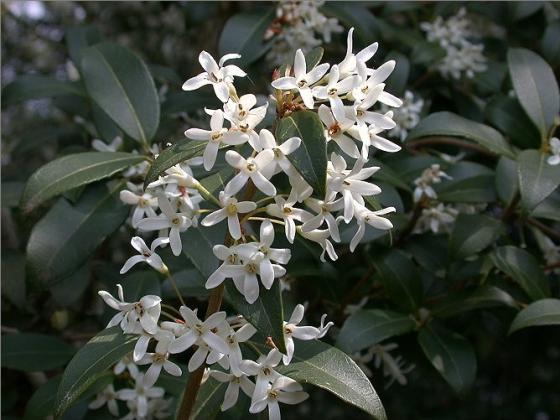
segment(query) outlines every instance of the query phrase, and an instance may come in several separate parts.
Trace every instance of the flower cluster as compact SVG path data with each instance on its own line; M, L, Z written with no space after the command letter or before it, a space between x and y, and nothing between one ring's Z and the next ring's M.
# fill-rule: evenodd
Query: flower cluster
M267 56L268 61L275 65L280 65L289 61L294 50L299 47L306 52L322 44L331 42L331 33L339 33L344 30L336 18L327 18L319 9L325 0L281 0L276 10L276 17L264 35L265 40L273 39L272 47Z
M466 8L461 8L457 14L445 20L439 15L432 23L426 22L421 23L421 29L425 31L427 40L433 42L437 42L444 50L446 54L444 58L436 65L438 70L446 79L450 76L455 79L459 79L464 76L472 79L476 73L486 71L487 67L487 60L483 53L484 45L481 43L474 43L477 37L476 32L472 30L470 21L466 15Z
M209 129L192 127L185 131L186 137L201 144L204 151L202 157L184 161L169 168L145 189L130 182L120 199L133 207L131 223L146 239L153 231L156 235L149 247L141 236L132 237L131 244L139 254L128 258L121 270L123 274L142 261L173 280L168 268L156 251L168 245L175 256L182 254L184 245L181 234L189 230L222 224L228 230L223 242L213 245L213 253L221 264L206 280L206 289L216 289L229 280L250 305L258 300L263 287L269 289L286 274L291 255L291 249L274 247L275 236L274 225L282 225L288 243L293 243L296 235L322 246L321 258L338 259L333 243L341 241L339 225L354 222L357 230L349 246L352 252L364 236L366 225L385 230L393 227L385 215L396 210L392 207L371 211L367 199L382 191L368 179L381 168L367 165L371 148L395 153L400 147L381 136L381 131L395 128L392 111L376 112L373 105L400 106L402 101L385 91L385 82L396 62L390 61L376 68L366 65L378 48L376 42L357 53L352 52L352 29L348 33L346 57L337 65L308 63L301 49L296 51L293 69L272 81L278 117L304 110L317 113L315 117L324 134L325 141L338 146L326 163L326 190L319 196L290 159L305 140L298 137L279 139L268 129L259 127L265 117L268 104L258 105L254 94L238 95L234 79L246 76L245 71L227 61L239 58L238 54L228 54L217 61L203 50L198 57L204 72L184 82L183 90L190 91L209 85L223 105L221 109L204 109L210 118ZM255 361L247 359L242 349L257 331L241 316L227 318L225 312L213 312L204 320L177 295L182 304L178 309L168 305L162 310L161 297L148 295L135 302L126 302L120 285L117 299L103 290L100 295L110 307L118 311L107 326L121 325L123 332L139 336L131 360L134 365L147 365L147 370L134 376L141 393L127 394L137 419L155 415L148 402L137 402L137 395L159 394L155 387L162 370L175 377L182 374L181 368L171 360L173 355L193 351L187 366L189 371L213 365L209 376L228 385L222 409L226 410L235 404L240 389L251 398L250 412L255 413L268 408L270 418L280 418L278 402L296 404L307 397L300 384L278 372L277 365L291 363L296 341L322 339L333 324L322 317L320 327L300 326L305 308L298 304L283 328L286 350L283 355L270 340L266 344L273 348ZM232 175L215 198L192 169L198 165L209 172L218 165L230 168Z
M406 90L404 94L403 103L401 107L393 111L393 119L397 125L387 133L388 135L394 138L398 138L401 142L406 140L409 130L413 129L419 123L421 114L424 106L424 101L421 97L415 96L411 91ZM381 109L385 112L389 111L389 108L384 104Z

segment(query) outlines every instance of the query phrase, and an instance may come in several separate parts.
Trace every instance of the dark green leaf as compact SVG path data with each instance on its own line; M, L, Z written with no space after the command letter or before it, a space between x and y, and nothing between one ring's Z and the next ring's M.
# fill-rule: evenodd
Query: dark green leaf
M496 169L495 187L498 196L504 204L508 204L511 202L519 190L517 171L517 162L506 157L502 156L499 160Z
M2 347L1 357L2 367L7 368L26 371L41 371L50 370L65 365L72 357L75 352L74 348L57 337L48 335L29 333L12 334L2 335L1 343Z
M182 295L186 297L207 298L209 294L209 290L204 287L206 279L202 277L198 271L194 269L185 269L177 272L173 272L172 277ZM162 298L175 298L176 294L170 281L166 279L162 286Z
M365 4L361 4L357 2L350 3L343 1L329 1L324 4L321 9L328 15L338 18L347 28L354 27L355 29L355 36L357 36L365 43L371 43L373 40L378 38L378 21L370 11Z
M37 170L29 179L24 190L21 205L28 212L46 200L64 192L113 175L122 170L145 160L145 157L128 153L118 152L88 152L66 155L48 163Z
M524 110L539 130L541 134L541 138L545 139L549 129L560 110L560 94L557 81L551 68L539 55L529 50L521 48L512 48L508 50L508 62L510 74L515 92Z
M77 205L72 206L62 197L34 227L31 233L27 247L27 258L30 267L38 278L45 283L52 284L63 279L83 264L105 237L117 229L124 221L129 211L127 207L121 203L117 196L119 187L109 190L104 185L97 185L84 193Z
M560 325L560 299L543 299L532 303L517 314L510 327L509 334L521 329L535 326Z
M408 143L415 138L444 136L459 137L474 141L494 153L512 158L516 158L514 152L501 134L491 127L472 121L466 119L458 115L448 112L438 112L428 116L424 119L410 132L407 138Z
M415 329L416 323L413 318L408 315L386 310L379 310L360 310L348 317L340 331L337 341L337 346L348 353L353 353L369 347L393 336L404 334Z
M544 274L537 261L533 256L523 249L512 246L504 246L497 249L491 256L493 262L496 267L517 282L532 300L544 299L550 295L549 286Z
M212 419L219 413L221 404L224 398L224 395L228 385L229 384L220 382L210 377L201 387L197 396L191 417L193 419Z
M418 338L419 343L427 358L436 369L458 394L463 394L471 387L475 380L477 363L475 355L470 342L460 335L440 328L436 329L430 324L420 330Z
M258 331L259 335L263 338L271 337L280 352L285 354L286 352L283 330L284 314L281 290L280 289L280 280L275 280L270 290L261 287L257 301L252 304L247 303L245 298L235 287L232 283L226 283L225 300L232 305L236 312L244 316Z
M385 61L392 60L396 61L396 65L395 68L387 80L387 91L391 92L396 95L403 96L408 81L410 70L410 62L406 56L396 51L392 51L385 57Z
M503 62L499 61L488 60L487 65L487 71L476 73L473 80L479 90L484 94L493 94L501 91L505 79L507 74L507 66Z
M87 96L80 84L71 82L57 80L46 76L30 75L20 77L6 86L2 91L2 107L13 105L17 103L33 99L37 99L48 98L66 95L72 95Z
M53 299L57 305L64 306L69 306L79 300L89 285L90 281L90 264L86 263L80 266L76 271L60 281L51 286L50 289Z
M231 17L226 23L221 33L218 48L221 56L230 53L239 53L242 57L233 63L245 66L255 61L265 54L268 48L265 42L264 37L265 32L270 25L274 17L274 10L271 6L267 11L261 11L260 13L250 12L242 12Z
M543 218L560 222L560 194L551 194L536 207L531 214L531 216L539 218Z
M460 203L486 203L496 201L496 192L493 184L494 180L493 175L481 175L456 181L452 181L441 184L441 187L435 188L438 195L438 200L443 202Z
M162 105L162 114L172 114L182 112L193 113L205 107L212 109L221 106L221 102L216 97L213 92L197 91L197 93L180 91L182 92L169 93Z
M79 26L66 29L66 41L68 52L72 61L78 70L80 70L83 51L88 47L103 41L103 38L95 26Z
M161 65L153 64L149 64L149 69L154 79L155 79L163 83L169 83L178 86L183 82L180 76L176 73L174 69Z
M194 266L201 273L205 283L208 278L217 268L219 264L219 260L214 255L212 250L215 244L223 244L226 232L224 224L219 224L211 227L203 227L191 228L181 234L183 246L183 252L189 259Z
M541 50L544 57L554 66L560 65L560 50L558 47L558 39L560 39L560 19L557 19L549 24L546 29L541 42Z
M25 410L24 420L43 420L49 415L53 413L56 394L61 380L61 376L57 376L50 379L36 390L30 398Z
M131 352L138 337L131 335L124 335L119 325L102 331L93 338L83 347L79 350L67 366L65 370L58 390L55 407L55 416L58 417L64 413L88 388L114 364L127 354Z
M295 354L289 366L282 366L278 368L279 373L283 374L301 383L307 383L317 386L330 392L342 400L359 408L378 420L386 420L386 414L378 395L369 380L350 357L338 349L320 341L301 341L297 343Z
M20 309L24 309L26 305L26 288L25 265L25 258L22 254L18 254L4 250L2 254L1 271L1 277L2 281L1 286L1 290L2 298L5 298Z
M483 250L494 242L503 232L503 224L498 220L487 216L475 214L471 215L467 214L461 214L457 217L450 239L450 249L455 258L460 259L476 254Z
M430 66L437 62L446 56L445 50L436 42L421 41L416 43L412 51L411 55L411 59L413 63L421 64L426 66Z
M547 156L535 150L526 150L521 152L518 158L518 173L522 206L529 212L533 210L536 206L557 189L560 184L560 165L549 165L547 162Z
M282 143L292 137L299 137L302 142L299 148L288 156L295 168L311 186L317 195L323 197L325 193L326 185L326 175L327 161L326 142L322 123L317 113L310 111L299 111L281 119L276 132L277 139Z
M430 311L433 316L444 318L459 315L465 312L475 310L506 305L512 307L516 307L515 300L506 292L496 287L483 285L473 290L468 290L447 296L443 301L435 305Z
M93 121L95 125L99 138L103 139L106 143L110 143L118 136L122 138L123 135L122 132L116 123L94 102L91 103Z
M412 311L418 309L421 305L423 296L422 283L418 271L408 256L401 251L394 249L387 255L381 259L376 258L373 262L379 275L380 279L394 302L405 310Z
M160 111L159 100L153 79L146 64L127 48L110 43L101 43L83 50L82 67L83 77L88 92L92 98L128 135L136 140L147 144L155 135L159 123Z
M526 18L534 14L538 11L543 7L544 2L540 1L517 1L515 2L507 3L509 15L511 20L515 22Z

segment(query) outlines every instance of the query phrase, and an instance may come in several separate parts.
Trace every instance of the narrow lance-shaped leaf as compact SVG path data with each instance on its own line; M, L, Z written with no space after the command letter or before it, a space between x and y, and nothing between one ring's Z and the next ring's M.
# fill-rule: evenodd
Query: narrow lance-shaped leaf
M6 86L2 91L2 107L13 105L27 100L36 99L49 98L67 95L71 95L86 96L86 93L79 83L57 80L47 76L33 75L26 75L18 78Z
M153 79L146 64L129 49L110 43L106 42L89 47L82 52L82 71L84 80L88 93L93 99L128 135L136 140L147 144L152 139L156 132L159 124L160 110L159 100Z
M345 322L341 330L337 339L337 346L348 353L354 353L386 339L412 331L416 325L415 320L408 315L392 311L380 310L361 310L351 315Z
M521 200L523 206L528 212L532 211L535 207L557 189L560 184L560 165L549 165L547 162L547 156L535 150L526 150L521 152L518 158L518 172Z
M508 64L512 82L516 95L525 111L539 130L541 134L541 139L546 139L549 128L552 126L554 119L560 111L560 94L558 84L554 73L546 61L542 59L539 55L529 50L521 48L512 48L508 50Z
M276 130L276 136L279 142L283 142L292 137L299 137L302 142L299 148L288 156L295 168L301 175L311 186L317 196L324 197L326 186L327 154L326 147L326 141L324 133L324 128L321 121L316 113L309 111L299 111L281 119Z
M512 323L509 330L509 334L521 329L535 326L560 325L560 299L542 299L531 304L517 314Z
M26 371L42 371L60 367L67 363L75 352L73 347L57 337L41 334L25 333L2 335L1 344L2 349L1 356L2 367Z
M65 370L58 390L55 408L55 416L58 417L64 413L74 402L78 400L83 393L108 369L126 355L131 352L138 337L131 335L124 335L119 325L111 328L103 330L93 338L82 348L78 352L70 362Z
M122 170L145 160L145 157L128 153L118 152L87 152L67 155L48 163L40 168L29 178L22 196L21 205L25 211L29 211L45 201L64 192L113 175Z
M473 310L502 306L516 307L515 300L506 292L496 287L484 285L476 287L474 290L468 290L447 296L443 301L430 309L432 315L443 318L455 316Z
M463 394L471 387L475 379L477 366L476 357L469 341L460 335L446 330L442 328L436 328L431 324L427 324L420 332L418 336L419 343L427 358L436 369L458 394Z
M278 366L278 372L291 378L301 383L308 383L329 391L342 400L364 411L375 419L380 420L386 420L386 414L380 399L370 381L350 357L338 349L320 341L314 340L312 341L298 341L292 362L287 366Z
M428 116L424 119L408 134L407 141L423 137L444 136L459 137L474 141L496 154L506 156L513 159L516 156L510 146L501 134L492 127L469 120L450 112L438 112Z

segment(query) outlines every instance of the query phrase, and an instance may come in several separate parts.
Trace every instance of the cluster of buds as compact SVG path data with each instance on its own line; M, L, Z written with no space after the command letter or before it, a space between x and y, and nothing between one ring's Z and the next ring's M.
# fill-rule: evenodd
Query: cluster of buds
M381 131L395 128L392 111L382 113L371 110L377 104L398 107L403 102L386 91L384 82L393 70L396 62L390 61L376 68L366 65L378 49L375 42L354 55L350 29L346 56L338 65L321 64L308 67L302 50L296 52L293 71L271 81L278 110L284 110L287 102L317 114L317 121L322 121L326 141L338 145L339 150L332 153L327 163L326 192L318 197L290 159L290 155L302 147L304 139L292 137L280 143L272 132L259 126L264 120L268 104L258 106L255 94L238 95L233 80L247 75L241 68L225 62L241 56L231 53L217 61L204 50L198 58L205 72L186 81L182 88L189 92L209 84L223 105L221 109L204 109L210 117L209 129L191 128L185 131L186 137L205 146L202 157L184 161L168 169L144 191L133 185L121 193L121 200L134 206L132 224L144 236L157 233L149 248L140 236L132 238L131 244L139 253L126 261L120 273L128 272L136 263L144 262L173 279L156 249L168 246L176 257L183 251L182 233L191 229L223 224L228 228L223 244L214 244L213 253L222 264L206 280L206 288L214 289L230 279L249 304L258 301L261 288L270 289L276 280L284 276L291 256L290 249L272 247L275 239L274 225L283 226L288 243L293 243L296 235L322 246L321 260L327 255L333 260L338 259L333 243L340 241L339 224L355 222L357 230L350 244L352 252L364 236L366 225L385 230L393 227L385 215L396 210L392 207L374 211L367 207L365 198L378 194L382 190L368 179L381 168L367 166L371 147L392 153L401 150L399 146L380 136ZM135 365L150 365L140 376L143 395L154 387L163 369L169 375L181 376L181 368L171 360L173 355L196 349L188 361L189 372L211 365L210 375L219 381L230 383L221 409L225 410L234 405L240 388L251 397L250 411L254 413L268 408L271 419L280 419L278 402L293 404L303 401L307 396L298 383L274 370L279 363L290 364L295 350L294 340L313 340L322 338L331 326L323 316L320 327L300 326L304 310L302 305L296 306L293 315L284 323L285 355L274 347L256 361L248 360L242 351L243 345L257 332L253 326L237 316L230 323L225 312L216 312L203 320L178 297L182 304L178 309L166 305L163 311L160 297L149 295L136 302L125 302L121 287L117 298L104 291L99 293L108 305L118 311L108 326L120 325L125 333L138 335L138 340L131 359ZM222 157L235 173L215 198L194 175L193 167L202 165L205 171L211 171ZM130 406L138 407L138 400ZM170 318L160 322L160 317Z

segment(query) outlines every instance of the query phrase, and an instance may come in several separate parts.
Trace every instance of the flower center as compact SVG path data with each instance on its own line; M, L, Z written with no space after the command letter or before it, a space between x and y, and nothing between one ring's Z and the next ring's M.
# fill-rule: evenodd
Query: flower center
M163 363L167 358L165 354L157 353L156 352L153 356L153 362L156 363Z
M277 399L278 397L278 392L274 390L270 390L268 393L268 397L271 399Z
M134 305L134 309L137 313L139 316L143 316L144 312L144 309L141 303L140 304L139 302Z
M176 217L172 219L171 223L176 226L180 226L181 224L181 219L178 217Z
M288 214L288 215L293 213L293 210L289 207L283 207L283 212L284 214Z
M143 198L139 198L138 205L138 207L142 208L147 207L148 203L148 200L147 200Z
M358 109L356 113L357 116L359 117L363 117L364 115L364 111L360 109Z
M246 265L245 268L248 273L254 274L258 272L258 268L256 264L254 263L250 263Z
M213 73L209 73L209 79L210 81L215 83L223 81L222 80L222 78L218 75L212 72Z
M226 208L228 215L233 215L237 214L237 208L235 203L229 203Z
M298 87L302 88L306 86L307 85L307 81L302 79L303 80L301 80L297 83Z
M212 141L217 142L221 141L223 134L220 132L214 132L213 134L212 132L211 139Z
M280 148L274 148L273 151L276 158L281 158L283 155L282 150L281 152Z
M239 127L242 132L247 132L250 128L248 124L241 124Z
M333 137L337 136L341 131L341 129L338 123L336 123L329 127L328 134Z
M328 95L331 96L335 96L337 94L337 90L336 88L332 88L328 90Z
M228 256L226 260L230 265L236 265L238 263L238 259L236 254L231 254L233 255Z
M257 165L253 162L248 162L246 166L247 171L250 172L255 172L257 169Z

